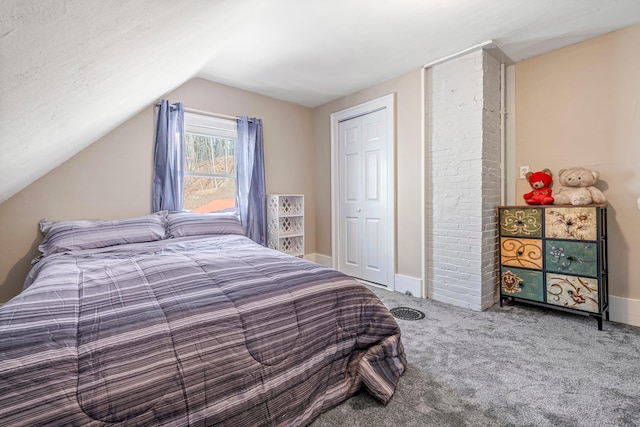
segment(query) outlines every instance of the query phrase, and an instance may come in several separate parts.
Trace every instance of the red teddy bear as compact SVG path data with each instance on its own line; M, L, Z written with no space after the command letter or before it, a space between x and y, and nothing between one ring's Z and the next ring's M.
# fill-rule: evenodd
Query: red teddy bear
M550 186L552 181L552 172L548 169L543 169L542 171L536 172L528 172L526 176L533 190L523 195L523 197L527 204L532 205L548 205L553 204L554 200Z

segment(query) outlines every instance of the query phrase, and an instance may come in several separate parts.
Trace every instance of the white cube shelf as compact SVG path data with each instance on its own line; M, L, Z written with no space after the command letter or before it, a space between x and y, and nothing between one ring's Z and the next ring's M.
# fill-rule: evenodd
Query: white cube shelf
M272 194L267 196L267 247L280 251L293 256L304 257L304 195L296 195Z

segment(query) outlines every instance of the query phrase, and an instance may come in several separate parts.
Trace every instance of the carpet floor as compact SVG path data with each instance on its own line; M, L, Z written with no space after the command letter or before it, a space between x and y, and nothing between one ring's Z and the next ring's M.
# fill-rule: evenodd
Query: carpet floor
M363 392L317 418L312 427L371 426L540 426L613 427L640 426L640 328L611 322L604 322L603 331L598 331L596 319L542 308L510 303L479 312L369 286L390 309L398 306L415 308L425 313L425 318L416 321L398 319L408 360L407 370L400 380L393 399L385 407Z

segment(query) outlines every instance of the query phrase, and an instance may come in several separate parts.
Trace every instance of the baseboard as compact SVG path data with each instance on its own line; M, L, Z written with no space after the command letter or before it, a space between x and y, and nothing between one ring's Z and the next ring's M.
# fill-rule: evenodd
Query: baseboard
M622 323L634 326L640 326L640 300L611 296L609 296L609 317L611 321Z
M395 286L389 286L388 289L394 289L398 292L405 293L409 292L412 295L418 297L423 297L422 292L422 280L418 278L397 274L394 276ZM324 255L316 253L307 254L303 257L310 261L329 267L333 267L333 261L331 256Z
M422 280L418 278L396 274L395 277L395 291L402 293L409 293L416 297L422 297Z
M332 261L332 257L316 253L312 253L314 254L307 254L305 255L305 259L309 260L316 263L329 267L333 267Z

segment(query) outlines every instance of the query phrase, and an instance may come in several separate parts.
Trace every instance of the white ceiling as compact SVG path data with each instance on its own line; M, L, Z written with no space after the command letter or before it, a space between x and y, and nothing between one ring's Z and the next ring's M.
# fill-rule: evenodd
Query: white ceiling
M640 0L245 0L0 0L0 202L10 197L176 87L196 76L310 107L314 107L397 76L491 39L515 62L640 22Z

